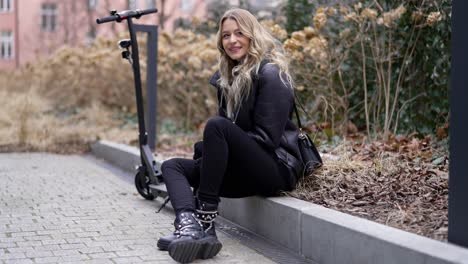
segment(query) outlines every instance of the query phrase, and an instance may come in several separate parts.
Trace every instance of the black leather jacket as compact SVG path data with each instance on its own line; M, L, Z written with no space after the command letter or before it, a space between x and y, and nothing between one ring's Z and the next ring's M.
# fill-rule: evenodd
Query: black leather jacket
M236 119L235 123L280 161L282 165L286 167L289 175L285 175L291 190L295 187L297 180L303 174L303 165L298 146L298 129L292 121L294 98L293 91L289 85L285 85L281 80L279 76L279 68L274 64L268 64L264 62L261 66L258 75L253 77L252 89L249 94L248 98L244 99ZM218 114L227 118L225 100L221 100L221 90L218 84L220 76L218 71L210 78L210 83L217 88L219 105Z

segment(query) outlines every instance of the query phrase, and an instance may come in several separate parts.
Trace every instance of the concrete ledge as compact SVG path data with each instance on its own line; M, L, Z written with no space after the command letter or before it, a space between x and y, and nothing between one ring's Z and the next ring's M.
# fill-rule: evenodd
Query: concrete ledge
M290 197L276 197L272 198L254 197L235 199L222 198L219 210L221 216L233 222L266 238L274 241L297 253L301 253L300 249L301 247L301 220L302 210L307 209L310 203Z
M91 148L92 153L97 157L105 160L118 167L128 171L135 171L136 167L141 163L140 156L140 152L138 148L129 146L128 145L116 143L108 141L102 140L92 145Z
M382 263L386 264L395 263L468 263L468 249L431 239L384 225L371 221L346 214L317 205L311 204L308 209L302 211L302 253L307 257L312 259L318 263Z
M294 198L284 197L263 198L258 196L239 199L231 199L223 198L220 207L220 214L225 218L253 232L277 243L319 264L352 263L378 263L391 264L410 263L414 264L457 263L468 264L468 249L434 240L333 210ZM96 156L104 159L126 170L133 170L139 163L139 149L106 141L101 141L92 146L92 151Z

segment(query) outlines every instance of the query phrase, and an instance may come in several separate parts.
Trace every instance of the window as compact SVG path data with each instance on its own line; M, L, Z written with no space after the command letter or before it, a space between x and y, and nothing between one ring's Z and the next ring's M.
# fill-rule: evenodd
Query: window
M181 3L181 7L182 11L187 13L191 12L193 8L193 4L192 0L182 0Z
M3 31L0 34L0 58L5 60L14 58L14 49L13 51L14 44L13 33L10 31L7 32Z
M86 44L89 46L93 43L96 37L96 28L93 24L93 27L92 25L90 31L87 32L86 37Z
M146 0L146 8L150 9L152 8L156 8L156 1L154 0Z
M95 10L98 4L98 0L88 0L88 9L91 10Z
M128 8L131 10L137 9L137 1L135 0L128 0Z
M12 10L12 1L10 0L0 0L0 12L11 12Z
M52 32L56 30L57 26L57 8L56 4L44 4L42 5L41 16L41 28L43 31L47 31Z

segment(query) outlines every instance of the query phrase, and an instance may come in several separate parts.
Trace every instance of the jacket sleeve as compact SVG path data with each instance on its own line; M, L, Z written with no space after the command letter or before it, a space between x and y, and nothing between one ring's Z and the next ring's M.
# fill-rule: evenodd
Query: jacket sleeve
M258 76L259 80L256 103L255 104L253 117L254 123L252 131L247 133L258 142L270 150L274 150L278 148L280 144L280 140L285 128L293 102L293 97L291 87L282 82L279 75L279 70L277 66L273 64L266 64L261 70Z
M223 100L220 88L219 87L217 91L218 105L218 114L219 116L227 118L226 112L225 111L223 107Z
M193 159L195 160L202 157L203 155L203 141L199 141L194 144L194 152Z

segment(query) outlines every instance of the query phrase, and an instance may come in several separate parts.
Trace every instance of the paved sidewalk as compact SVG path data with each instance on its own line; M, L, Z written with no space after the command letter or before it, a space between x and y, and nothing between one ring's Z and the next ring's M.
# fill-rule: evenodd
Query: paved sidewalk
M0 157L0 264L11 263L175 263L166 253L157 249L156 242L158 237L171 232L173 216L169 210L164 210L158 214L154 212L160 206L159 202L145 200L137 194L133 184L133 179L126 173L87 156L66 156L41 153L8 154L2 153ZM199 260L193 263L273 263L272 261L222 234L218 235L223 245L223 249L217 257L204 261Z

